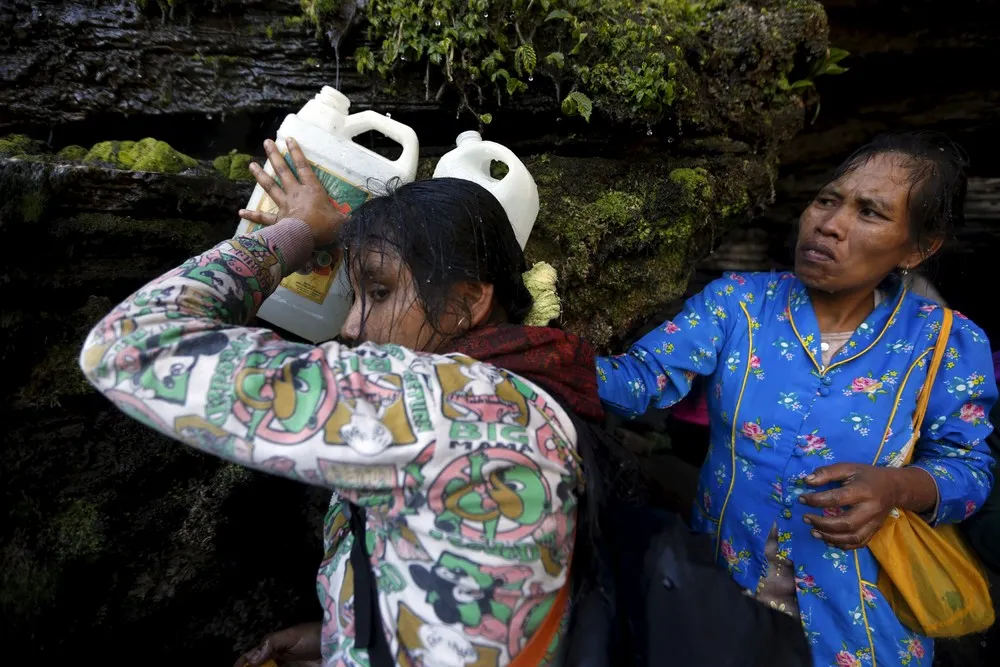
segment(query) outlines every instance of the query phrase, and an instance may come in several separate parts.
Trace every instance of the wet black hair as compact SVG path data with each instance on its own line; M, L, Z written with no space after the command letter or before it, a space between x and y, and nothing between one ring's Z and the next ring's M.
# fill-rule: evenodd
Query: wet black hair
M968 156L962 147L941 133L929 131L883 133L855 151L836 169L827 184L835 181L864 165L876 157L889 154L900 156L907 170L910 189L907 199L907 212L913 238L921 252L927 253L934 242L946 239L950 232L964 222L964 208L967 191Z
M532 307L532 298L524 283L523 274L527 269L525 259L505 210L497 199L485 188L471 181L451 178L435 178L403 184L390 183L381 188L382 192L353 211L341 231L340 237L348 266L364 257L369 251L394 253L412 273L418 299L425 311L429 325L440 335L437 325L450 308L462 307L454 298L454 287L465 281L493 284L495 302L502 308L509 323L521 324ZM362 312L366 312L363 281L361 285Z

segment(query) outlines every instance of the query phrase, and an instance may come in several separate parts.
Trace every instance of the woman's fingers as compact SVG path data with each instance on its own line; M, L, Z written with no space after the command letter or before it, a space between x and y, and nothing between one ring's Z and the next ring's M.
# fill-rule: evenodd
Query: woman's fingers
M272 225L278 222L278 218L277 214L241 209L239 212L239 217L250 222L263 225Z
M294 138L289 137L286 141L289 151L290 158L291 157L297 173L299 182L305 185L310 184L313 182L318 182L317 178L299 145Z
M293 187L298 182L296 178L285 159L279 151L276 145L272 140L268 139L264 145L268 160L271 165L277 179L283 184L283 188Z
M258 183L276 205L281 206L285 203L285 194L280 185L261 167L255 163L250 163L250 170Z

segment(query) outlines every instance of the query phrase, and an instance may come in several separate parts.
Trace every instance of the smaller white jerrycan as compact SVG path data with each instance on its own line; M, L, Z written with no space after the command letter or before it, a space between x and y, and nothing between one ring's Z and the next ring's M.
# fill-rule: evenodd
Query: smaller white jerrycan
M539 212L539 199L536 185L529 171L511 150L494 142L484 141L477 131L468 131L460 134L456 140L456 148L440 158L433 174L433 178L450 177L473 181L484 187L494 195L506 211L518 241L523 251ZM491 161L497 161L507 165L508 173L499 180L491 176Z
M419 154L417 134L409 127L371 110L349 115L350 100L334 88L325 87L297 113L288 115L277 132L276 145L291 166L285 141L290 136L297 141L335 207L347 215L371 197L370 187L377 187L394 179L409 183L415 179ZM333 261L337 254L334 247L316 248L308 265L285 279L259 309L260 318L314 343L324 342L335 337L346 318L351 305L351 291L344 266ZM402 146L402 153L396 160L390 160L354 142L352 138L368 131L379 132ZM276 212L277 207L258 184L250 199L246 209ZM237 229L237 235L255 231L260 226L243 221ZM266 174L274 175L270 163L265 165Z

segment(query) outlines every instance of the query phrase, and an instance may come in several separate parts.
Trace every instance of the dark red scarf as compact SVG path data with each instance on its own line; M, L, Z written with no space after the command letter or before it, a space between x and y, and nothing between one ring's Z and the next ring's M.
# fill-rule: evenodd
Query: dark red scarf
M604 415L597 388L595 351L587 341L558 329L517 325L508 325L475 330L458 339L452 341L447 352L457 352L516 374L538 385L551 394L567 409L571 410L582 418L593 421L602 420Z

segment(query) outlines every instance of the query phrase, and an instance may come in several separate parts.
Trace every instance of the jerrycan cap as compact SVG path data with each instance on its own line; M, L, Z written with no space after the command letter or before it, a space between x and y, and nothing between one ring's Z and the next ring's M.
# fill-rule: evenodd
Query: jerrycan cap
M467 143L482 142L482 137L478 131L470 130L469 131L465 131L459 134L456 139L456 146L460 146Z
M315 97L316 100L346 116L351 103L348 97L334 88L329 86L324 86L321 90Z

